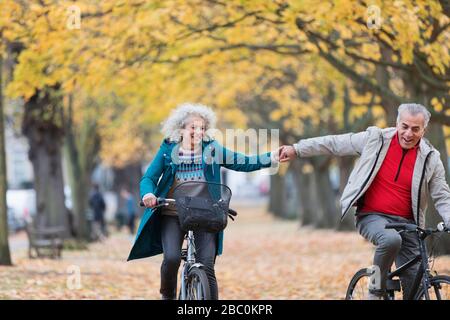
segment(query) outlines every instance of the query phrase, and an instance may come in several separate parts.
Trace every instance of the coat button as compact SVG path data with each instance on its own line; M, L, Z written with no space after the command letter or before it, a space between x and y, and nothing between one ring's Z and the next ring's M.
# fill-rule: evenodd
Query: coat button
M163 155L165 158L166 154L166 153L164 153Z

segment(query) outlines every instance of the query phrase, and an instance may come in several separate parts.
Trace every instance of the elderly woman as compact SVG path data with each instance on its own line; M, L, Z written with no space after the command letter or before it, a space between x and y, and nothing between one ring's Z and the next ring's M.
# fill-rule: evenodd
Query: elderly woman
M183 104L176 108L165 122L162 130L165 137L157 153L140 182L140 192L142 200L147 208L141 220L135 242L130 253L128 260L143 258L163 253L163 261L161 267L161 283L160 292L163 299L176 299L176 294L178 269L181 261L181 248L185 233L181 230L177 216L176 207L172 206L155 208L157 196L171 198L173 190L176 186L185 181L201 181L221 183L220 166L233 170L248 172L271 166L276 160L278 152L249 157L226 149L220 145L208 135L208 130L214 128L216 118L214 112L206 106L193 104ZM215 258L222 253L223 233L195 232L196 259L205 266L210 286L212 299L218 299L218 290L214 268ZM192 190L190 196L194 196L198 190ZM209 159L207 154L212 155Z

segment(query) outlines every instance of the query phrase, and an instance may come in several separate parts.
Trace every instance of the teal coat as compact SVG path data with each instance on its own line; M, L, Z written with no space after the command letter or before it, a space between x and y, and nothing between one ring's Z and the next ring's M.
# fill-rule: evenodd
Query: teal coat
M221 183L220 167L222 166L230 170L249 172L272 166L271 165L270 152L260 155L252 156L248 156L228 150L214 140L202 143L203 156L202 161L203 168L206 181L210 182ZM140 182L140 194L141 198L148 193L153 193L157 197L165 197L172 185L177 168L177 164L172 161L171 155L175 148L179 147L178 143L163 140L159 150ZM154 209L147 208L142 216L135 240L134 244L127 260L139 259L156 255L163 252L161 240L161 214L159 214L160 208ZM223 231L218 233L217 240L217 254L221 255L223 247Z

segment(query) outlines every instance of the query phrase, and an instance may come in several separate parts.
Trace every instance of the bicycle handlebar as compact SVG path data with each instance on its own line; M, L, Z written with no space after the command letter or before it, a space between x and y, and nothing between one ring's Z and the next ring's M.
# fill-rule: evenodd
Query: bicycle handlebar
M161 206L165 206L171 203L175 204L176 203L176 199L158 197L157 200L157 204L153 207L151 208L156 208ZM230 208L228 210L229 217L233 220L235 219L232 217L236 217L237 216L237 212L234 210ZM144 203L142 200L139 202L139 206L141 207L145 207Z
M417 231L422 232L426 234L429 234L439 232L445 232L450 233L450 229L446 227L445 226L443 222L441 222L437 225L436 229L429 228L427 229L423 229L414 224L408 223L390 223L386 224L385 229L393 229L411 232L412 231Z
M153 207L151 208L154 208L167 205L170 203L176 203L176 201L175 199L167 198L158 197L157 200L157 204ZM144 202L141 200L138 206L145 207Z

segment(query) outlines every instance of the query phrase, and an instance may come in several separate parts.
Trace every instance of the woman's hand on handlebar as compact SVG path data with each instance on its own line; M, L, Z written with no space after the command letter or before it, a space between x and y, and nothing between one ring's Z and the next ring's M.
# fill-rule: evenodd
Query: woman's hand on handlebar
M157 205L157 199L155 195L151 193L149 193L143 196L142 201L143 202L145 207L150 208L151 208Z

